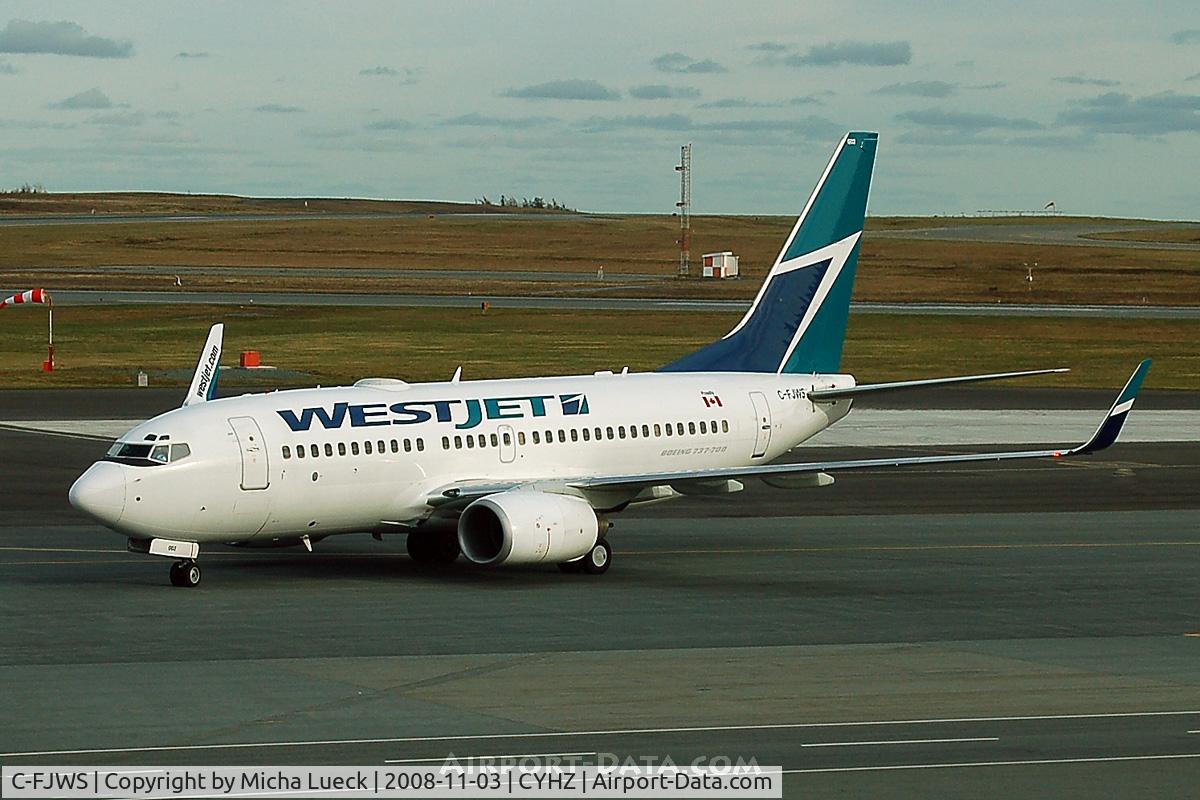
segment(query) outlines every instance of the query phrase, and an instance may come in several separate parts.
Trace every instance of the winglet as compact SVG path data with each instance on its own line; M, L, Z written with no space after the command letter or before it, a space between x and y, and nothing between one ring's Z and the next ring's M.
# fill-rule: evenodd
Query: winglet
M1084 444L1070 451L1068 455L1075 455L1092 453L1106 448L1115 442L1135 401L1151 363L1149 358L1139 364L1114 402L1107 415L1091 438Z
M188 392L182 404L183 407L212 400L215 395L223 337L223 323L217 323L212 326L196 367Z

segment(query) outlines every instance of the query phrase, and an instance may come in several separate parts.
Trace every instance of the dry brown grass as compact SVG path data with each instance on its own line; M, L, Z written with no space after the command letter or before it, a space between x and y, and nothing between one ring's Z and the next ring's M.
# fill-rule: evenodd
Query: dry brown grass
M658 275L663 282L603 290L616 295L746 299L753 296L793 222L782 217L698 217L693 228L693 254L728 249L741 255L742 281L709 282L673 280L677 263L677 219L663 216L591 217L564 215L531 220L444 216L385 219L83 225L0 228L0 281L19 287L34 280L50 288L164 288L162 277L117 277L86 271L88 265L105 264L224 267L269 266L418 269L536 270L579 273L581 283L476 282L411 279L346 278L269 280L219 273L188 280L190 289L217 289L509 294L562 294L600 290L589 282L601 264L609 277L634 273ZM1200 255L1190 250L963 242L872 237L869 230L864 237L855 299L869 301L903 301L1161 304L1200 304ZM1032 287L1026 282L1023 262L1039 262Z
M1086 238L1097 240L1120 241L1131 241L1153 243L1167 243L1190 244L1200 243L1200 225L1191 227L1162 227L1097 233L1089 234Z

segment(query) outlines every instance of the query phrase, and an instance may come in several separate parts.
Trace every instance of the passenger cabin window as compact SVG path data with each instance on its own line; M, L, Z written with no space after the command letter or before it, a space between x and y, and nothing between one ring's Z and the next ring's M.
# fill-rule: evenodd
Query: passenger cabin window
M320 453L319 448L317 444L310 444L310 450L311 456L315 458L319 457Z
M417 438L416 443L416 447L417 451L422 452L424 449L424 445L423 438Z
M524 432L520 431L517 435L519 445L524 446L526 443L526 437Z
M355 456L359 455L360 453L359 443L355 441L350 443L351 454Z
M565 430L559 428L558 433L558 440L561 444L566 442L566 435Z
M662 433L660 424L656 423L654 425L654 437L661 437Z
M338 454L341 456L345 456L347 453L346 445L345 442L339 442L337 446L338 450Z
M685 434L685 430L683 422L676 423L676 431L677 435L682 436Z
M324 452L326 457L333 457L333 447L331 443L324 443Z
M582 438L585 442L590 440L590 429L584 428L582 430Z
M727 420L722 420L722 432L727 433L729 432L729 424Z
M450 449L450 440L448 436L442 436L442 446L444 450Z
M540 435L538 431L532 431L532 444L540 444Z
M305 458L306 454L304 445L298 445L296 448L296 452L297 458L301 459Z
M282 448L282 455L285 460L289 460L291 457L291 447L285 444Z
M707 422L703 420L699 424L699 429L701 434L708 434Z
M366 440L363 444L364 452L367 456L373 454L372 442L370 440Z
M570 437L572 442L578 442L579 440L578 433L578 429L571 429L570 433Z

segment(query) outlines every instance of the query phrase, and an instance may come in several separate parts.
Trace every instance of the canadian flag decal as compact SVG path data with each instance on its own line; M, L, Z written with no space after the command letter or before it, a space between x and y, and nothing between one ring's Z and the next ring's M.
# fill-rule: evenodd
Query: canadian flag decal
M709 391L702 391L701 396L705 404L706 408L717 407L723 407L723 404L720 398L715 392Z

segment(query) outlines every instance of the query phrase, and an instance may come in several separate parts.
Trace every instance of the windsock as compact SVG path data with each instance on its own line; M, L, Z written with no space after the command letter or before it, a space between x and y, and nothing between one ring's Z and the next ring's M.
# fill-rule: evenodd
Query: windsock
M52 303L50 294L43 289L38 288L26 291L9 297L0 302L0 308L10 305L27 304L31 303L51 305Z

